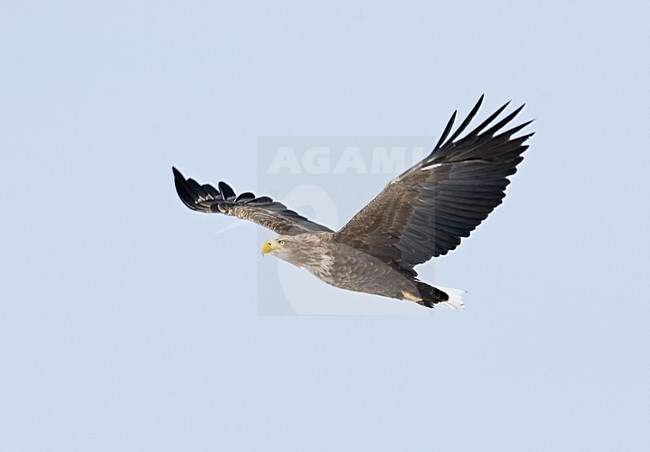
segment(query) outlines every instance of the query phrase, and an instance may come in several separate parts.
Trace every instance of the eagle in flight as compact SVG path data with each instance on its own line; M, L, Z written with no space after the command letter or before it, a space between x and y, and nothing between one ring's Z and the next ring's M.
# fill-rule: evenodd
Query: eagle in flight
M505 104L469 133L459 138L478 112L483 100L483 95L457 130L452 133L456 112L452 115L431 154L394 179L344 226L338 232L308 219L267 196L258 197L248 191L237 195L227 183L219 182L216 188L208 184L202 185L173 168L176 190L183 203L192 210L208 213L219 213L251 221L274 231L278 236L262 244L262 255L270 253L296 266L305 268L324 282L339 288L414 302L430 308L439 303L455 309L462 309L462 290L433 286L419 280L413 267L455 249L503 200L509 179L523 159L522 154L528 147L525 143L534 133L513 137L532 121L502 131L522 109L523 105L497 122L499 116L510 103Z

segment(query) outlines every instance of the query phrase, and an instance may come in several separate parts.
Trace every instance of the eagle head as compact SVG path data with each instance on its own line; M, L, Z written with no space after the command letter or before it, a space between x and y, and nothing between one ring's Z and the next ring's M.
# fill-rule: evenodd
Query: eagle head
M261 250L262 256L269 253L278 253L280 257L286 250L290 249L292 241L289 237L280 236L273 239L266 241L262 246Z

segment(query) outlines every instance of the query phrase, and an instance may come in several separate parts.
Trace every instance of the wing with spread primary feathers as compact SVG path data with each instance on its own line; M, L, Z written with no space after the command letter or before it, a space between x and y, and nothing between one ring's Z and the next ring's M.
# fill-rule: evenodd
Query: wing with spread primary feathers
M500 132L522 109L523 105L496 123L492 124L508 105L504 105L472 131L462 138L457 139L475 116L483 100L483 96L455 132L449 137L456 116L454 112L433 152L425 159L390 182L381 193L352 218L335 236L336 240L362 250L386 262L395 262L402 268L415 274L413 267L456 248L463 237L467 237L502 201L505 196L504 190L509 183L508 177L516 172L516 167L523 159L522 154L528 147L524 143L533 133L514 138L512 137L532 121L527 122L505 131Z
M329 228L313 222L266 196L258 197L248 192L236 195L232 188L224 182L219 182L218 190L208 184L202 185L191 179L186 179L176 168L172 168L175 180L175 184L178 195L186 206L193 210L208 213L220 213L251 221L282 235L294 235L307 232L327 231L332 232Z

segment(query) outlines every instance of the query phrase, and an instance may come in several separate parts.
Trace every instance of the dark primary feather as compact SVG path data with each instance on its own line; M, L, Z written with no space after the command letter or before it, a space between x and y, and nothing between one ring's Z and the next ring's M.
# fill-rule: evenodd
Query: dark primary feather
M390 182L381 193L351 219L335 236L336 240L362 250L384 261L396 263L405 270L414 272L413 267L456 248L463 237L467 237L502 201L505 195L504 191L509 182L508 177L516 172L516 167L524 158L520 155L528 148L524 143L533 133L516 138L511 137L530 123L525 123L498 134L500 130L513 120L523 107L517 109L495 124L491 124L509 104L504 105L463 138L458 139L479 110L483 100L482 95L476 105L454 133L447 139L452 130L456 112L452 116L435 148L429 156Z
M254 194L246 192L237 196L232 188L224 182L218 183L219 191L209 184L201 185L191 178L187 179L173 166L173 171L176 189L179 196L185 205L193 210L208 213L222 213L251 221L268 228L279 234L286 235L294 235L307 232L327 231L332 232L329 228L313 222L293 211L288 209L284 204L277 202L266 196L256 198Z

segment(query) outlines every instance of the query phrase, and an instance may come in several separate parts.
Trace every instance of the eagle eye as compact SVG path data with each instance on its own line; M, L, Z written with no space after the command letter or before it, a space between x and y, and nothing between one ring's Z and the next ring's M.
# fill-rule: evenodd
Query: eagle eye
M279 245L284 245L285 241L284 240L280 240L278 241Z

